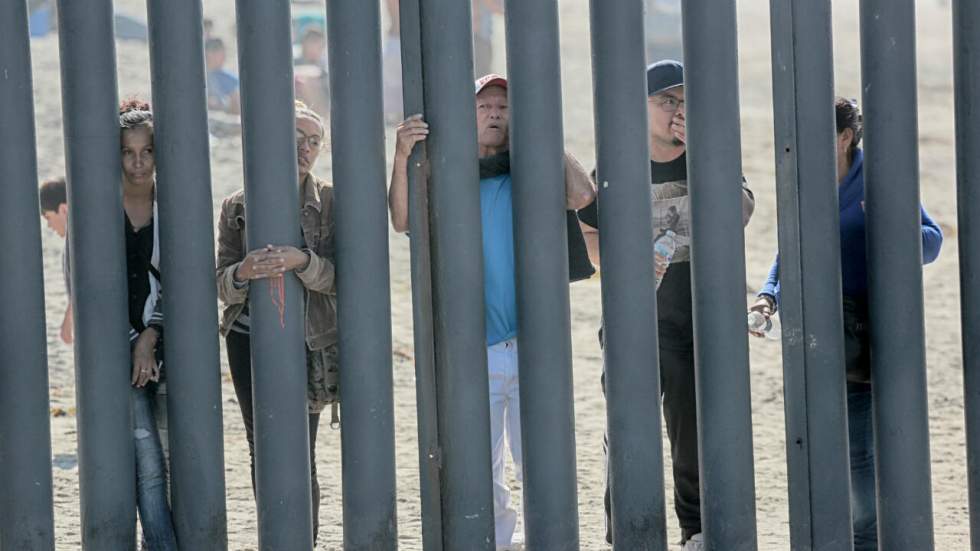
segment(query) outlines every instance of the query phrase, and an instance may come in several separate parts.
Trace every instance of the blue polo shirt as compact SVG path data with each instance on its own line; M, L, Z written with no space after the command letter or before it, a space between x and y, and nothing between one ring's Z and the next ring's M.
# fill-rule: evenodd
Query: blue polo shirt
M487 342L489 347L517 336L517 321L513 224L512 191L511 178L508 174L480 180L480 197L482 224L482 239L484 267L485 319Z

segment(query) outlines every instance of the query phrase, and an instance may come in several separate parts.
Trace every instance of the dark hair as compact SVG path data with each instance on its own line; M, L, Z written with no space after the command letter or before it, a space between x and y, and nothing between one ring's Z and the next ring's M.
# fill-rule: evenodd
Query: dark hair
M143 100L136 98L129 98L121 102L119 109L119 120L121 130L125 130L139 128L148 128L152 133L153 127L153 118L149 103Z
M835 98L835 108L836 130L838 135L847 129L851 129L854 136L848 149L848 156L849 162L853 160L854 151L858 146L863 135L863 117L857 103L857 100L840 97Z
M224 50L225 46L223 40L220 38L214 37L206 39L205 43L204 48L206 52Z
M46 212L57 212L61 204L67 204L67 189L65 177L59 177L53 179L47 180L42 183L39 189L39 197L40 209L42 216Z
M314 26L309 26L303 33L301 38L301 42L304 42L312 38L316 38L321 40L325 39L324 32Z

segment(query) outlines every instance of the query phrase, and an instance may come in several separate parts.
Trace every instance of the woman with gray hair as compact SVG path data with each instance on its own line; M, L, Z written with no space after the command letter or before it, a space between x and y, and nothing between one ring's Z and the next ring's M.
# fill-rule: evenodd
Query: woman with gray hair
M332 405L332 426L338 425L337 406L339 400L336 297L334 255L333 187L311 173L316 161L325 144L323 120L302 102L296 102L296 143L300 193L297 199L304 247L272 244L246 252L245 195L241 189L224 200L218 225L217 279L220 299L225 304L220 330L226 341L229 365L245 428L249 449L253 489L255 484L253 418L248 291L251 280L269 279L273 285L280 284L285 272L294 272L304 288L305 309L305 333L308 380L309 433L314 542L318 531L319 487L316 474L315 443L320 413L327 405Z

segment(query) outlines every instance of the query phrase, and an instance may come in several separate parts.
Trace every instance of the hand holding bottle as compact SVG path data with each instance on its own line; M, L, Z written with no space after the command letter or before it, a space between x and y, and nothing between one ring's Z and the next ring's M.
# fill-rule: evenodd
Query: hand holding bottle
M774 315L774 302L769 296L763 295L750 307L747 318L748 332L753 336L770 340L780 340L780 330Z
M668 229L655 239L654 244L654 263L656 283L656 288L658 289L669 266L677 247L674 231Z

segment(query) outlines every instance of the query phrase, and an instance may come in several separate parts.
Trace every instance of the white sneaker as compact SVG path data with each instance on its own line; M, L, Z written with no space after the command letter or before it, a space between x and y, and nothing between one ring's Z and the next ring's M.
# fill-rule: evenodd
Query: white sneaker
M682 549L684 551L704 551L704 541L702 533L697 533L687 540L684 545Z

